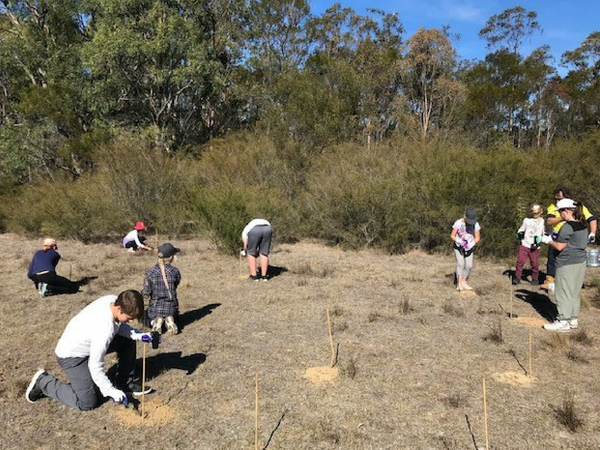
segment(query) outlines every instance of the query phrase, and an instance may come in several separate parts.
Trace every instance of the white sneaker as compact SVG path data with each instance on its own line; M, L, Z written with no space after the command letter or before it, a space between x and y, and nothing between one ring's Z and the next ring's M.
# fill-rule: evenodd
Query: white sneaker
M552 331L565 332L569 332L571 328L568 321L564 320L557 320L551 323L550 323L543 326L544 329Z
M555 285L554 283L550 283L549 285L548 283L548 292L551 292L553 295L555 292Z
M174 321L174 319L172 316L168 316L165 321L168 332L169 332L174 335L178 334L178 328Z
M568 322L571 329L577 329L578 327L578 319L570 319Z
M41 298L43 298L46 296L48 285L49 284L41 282L39 283L38 284L38 291L40 295Z
M157 332L160 334L162 333L163 319L162 317L158 317L151 321L152 329L152 331Z
M462 286L462 290L475 290L469 285L468 285L466 281L465 281Z

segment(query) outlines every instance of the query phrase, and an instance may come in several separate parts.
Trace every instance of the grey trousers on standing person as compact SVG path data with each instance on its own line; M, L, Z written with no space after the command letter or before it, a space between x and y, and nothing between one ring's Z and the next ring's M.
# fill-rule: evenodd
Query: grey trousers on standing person
M556 303L558 312L557 319L564 320L577 319L580 311L580 294L584 279L586 267L586 261L581 263L565 265L556 269L555 288Z
M457 262L456 271L456 276L458 280L462 278L466 279L469 277L471 270L473 266L473 252L470 253L469 256L465 257L463 252L455 248L454 247L454 251L456 258Z
M56 358L59 364L65 372L70 383L64 383L50 374L46 373L40 376L37 382L38 386L47 397L53 398L66 405L82 411L91 410L98 406L102 397L91 376L88 365L89 357L71 357L69 358ZM116 386L125 385L133 381L136 355L136 348L135 341L116 334L106 353L118 352L118 372Z

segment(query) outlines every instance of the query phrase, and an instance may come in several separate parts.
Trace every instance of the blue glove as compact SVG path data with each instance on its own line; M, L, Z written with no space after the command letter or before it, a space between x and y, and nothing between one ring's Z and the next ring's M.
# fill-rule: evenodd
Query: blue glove
M122 391L117 389L114 389L114 390L110 395L111 400L114 402L127 406L129 402L128 399L127 395Z
M152 341L152 337L151 333L146 333L138 332L134 330L132 330L130 335L131 339L137 341L141 341L145 343L151 343Z

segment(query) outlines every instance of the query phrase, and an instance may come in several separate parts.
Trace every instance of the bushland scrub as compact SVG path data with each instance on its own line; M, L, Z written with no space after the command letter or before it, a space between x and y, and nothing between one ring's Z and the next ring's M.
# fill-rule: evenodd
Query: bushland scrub
M406 137L371 146L349 143L309 150L293 142L252 133L241 133L211 142L197 151L197 157L169 156L140 138L122 137L95 150L98 160L96 170L75 181L63 179L26 187L4 196L0 209L0 229L30 235L50 234L89 241L123 233L134 220L146 220L159 234L209 236L221 251L233 254L239 247L239 233L245 222L257 216L271 220L281 242L310 237L347 248L382 248L394 254L416 248L432 252L447 247L450 226L470 204L477 209L483 230L480 253L499 257L512 256L515 244L514 234L531 202L538 201L547 207L555 185L566 185L594 212L600 211L600 186L594 182L600 170L598 159L600 133L593 134L583 141L556 141L552 151L517 149L507 144L484 150L459 142L436 140L424 142Z

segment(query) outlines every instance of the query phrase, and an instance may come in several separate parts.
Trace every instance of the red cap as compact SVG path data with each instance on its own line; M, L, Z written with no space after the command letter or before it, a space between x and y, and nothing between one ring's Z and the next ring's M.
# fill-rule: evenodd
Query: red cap
M147 228L143 221L137 221L133 228L134 229L139 231L142 230L146 230Z

